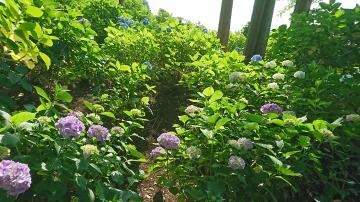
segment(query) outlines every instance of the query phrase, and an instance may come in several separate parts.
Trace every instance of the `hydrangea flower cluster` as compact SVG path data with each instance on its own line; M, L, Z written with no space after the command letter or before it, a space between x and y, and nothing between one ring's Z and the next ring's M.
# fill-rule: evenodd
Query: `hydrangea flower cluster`
M97 122L101 120L100 116L94 113L91 113L86 116L86 117L90 119L94 122Z
M80 111L73 111L71 112L70 112L66 115L69 116L74 116L78 118L82 117L83 116L85 115Z
M250 139L244 138L239 138L237 142L239 146L239 148L246 150L249 150L253 148L253 143Z
M15 197L29 189L32 182L31 179L30 170L27 164L26 164L15 162L11 160L4 160L0 162L0 188L6 190L7 194Z
M241 52L243 50L239 47L235 47L234 50L238 52Z
M262 56L258 54L254 55L251 57L251 62L255 63L259 63L262 59Z
M245 167L245 162L241 157L235 156L231 156L229 159L228 163L230 168L235 169L244 169Z
M79 138L82 131L84 131L85 127L84 125L77 117L73 116L65 116L67 117L60 118L55 125L55 127L60 133L63 137L69 137L74 136L75 138Z
M281 114L282 112L282 108L278 105L273 103L269 103L264 105L260 108L260 111L263 113L276 113Z
M167 27L166 30L166 32L170 33L172 31L171 27Z
M233 72L229 75L229 79L230 83L235 83L240 81L244 81L246 78L245 74L241 72Z
M234 140L228 140L227 144L228 142L228 146L229 145L234 148L239 149L240 149L238 141Z
M191 146L186 149L186 153L190 158L191 159L196 159L200 157L201 155L201 150L198 148L194 146Z
M267 88L272 89L279 89L279 85L275 82L271 82L273 83L269 83L267 86Z
M265 65L265 67L270 68L275 68L277 65L275 61L269 61L271 62L267 62Z
M150 70L154 69L153 68L153 67L151 63L147 61L143 63L144 66L148 66L146 67Z
M145 25L148 26L146 25L150 25L150 23L148 19L147 18L143 18L141 22Z
M354 122L360 122L360 115L358 114L348 114L350 115L346 115L345 119L347 120L345 121Z
M333 132L326 128L323 128L319 129L319 132L327 138L332 139L334 139L336 137L333 133Z
M117 19L120 24L120 26L126 29L131 26L134 22L132 19L128 19L123 17L118 17Z
M294 65L294 63L293 62L289 60L286 60L282 62L281 65L285 67L293 67Z
M108 129L100 125L95 125L95 124L91 126L90 127L87 132L89 138L90 137L96 137L96 140L99 141L105 141L110 139L110 137Z
M112 132L110 133L117 134L123 135L125 132L125 131L122 127L116 126L114 127L112 127L110 131Z
M208 29L207 28L203 28L202 31L204 33L208 33Z
M99 154L99 151L96 146L89 144L85 144L87 145L84 145L80 147L83 151L83 154L84 158L88 158L90 156L95 154Z
M166 152L164 148L159 146L159 147L154 148L151 152L150 155L153 159L155 159L159 156L165 154Z
M185 113L188 114L193 114L200 111L200 107L199 109L198 107L193 105L189 105L185 110Z
M296 71L293 76L296 78L302 79L305 78L305 72L301 71Z
M166 149L177 149L179 147L180 143L180 139L175 135L167 133L162 133L157 139L158 143Z
M285 79L285 75L281 73L277 73L273 75L272 78L276 80L284 80Z

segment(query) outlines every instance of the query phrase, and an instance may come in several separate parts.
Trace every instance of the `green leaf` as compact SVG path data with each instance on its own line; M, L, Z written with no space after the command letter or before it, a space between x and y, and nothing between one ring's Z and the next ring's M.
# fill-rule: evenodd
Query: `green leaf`
M311 138L307 136L300 136L298 140L299 140L300 145L303 147L308 147L311 143L310 142Z
M223 93L220 91L216 90L212 96L211 97L209 101L209 103L211 103L222 98L223 97Z
M18 126L20 123L25 122L31 120L35 118L35 113L27 112L21 112L16 114L11 117L11 122L14 123L15 126Z
M60 90L62 91L57 92L55 99L56 99L60 100L64 102L68 102L68 103L72 101L73 99L72 95L64 90Z
M149 101L150 101L149 97L142 97L141 100L142 103L146 105L149 105Z
M90 163L90 167L91 167L95 170L100 174L102 174L102 172L100 168L96 165L94 163Z
M49 102L51 102L50 99L46 93L43 89L37 86L34 86L35 90L36 90L37 94L45 99Z
M37 18L42 16L43 15L43 11L39 8L34 6L28 6L26 10L26 13L31 16L34 17L36 17Z
M216 122L215 129L218 130L219 129L224 125L232 119L226 117L224 118L222 118Z
M281 172L283 174L289 176L303 176L299 173L297 173L287 168L283 167L277 167L277 170Z
M114 118L116 118L114 114L111 112L102 112L98 114L112 118L116 119Z
M183 115L178 117L181 122L185 124L190 118L186 115Z
M214 94L214 90L213 87L209 87L205 89L202 93L204 95L208 97L209 97Z
M283 163L278 159L274 156L270 155L267 155L272 161L275 165L276 166L283 166Z
M86 107L91 111L95 110L94 109L94 108L93 104L86 100L83 101L83 102Z
M255 122L249 122L251 123L247 123L244 125L244 129L248 130L249 131L259 130L260 128L259 124Z
M285 125L285 122L279 119L273 119L269 122L274 124L276 125L283 126Z
M134 145L128 144L126 146L132 156L142 159L146 158L145 157L142 153L138 151Z
M86 190L87 188L87 181L85 177L78 173L75 173L75 181L77 186L82 190Z
M0 141L3 145L14 146L20 141L19 137L17 135L9 133L4 134L6 135L0 135Z
M39 55L44 62L47 68L48 70L51 64L51 60L45 53L39 52Z

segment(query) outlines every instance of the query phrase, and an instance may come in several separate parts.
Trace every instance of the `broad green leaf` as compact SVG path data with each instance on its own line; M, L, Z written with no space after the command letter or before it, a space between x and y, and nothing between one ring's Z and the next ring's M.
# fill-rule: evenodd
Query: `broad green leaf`
M282 174L290 176L303 176L299 173L297 173L289 169L282 166L281 167L277 167L277 170L281 172Z
M39 52L39 55L44 62L47 68L48 70L51 64L51 60L45 53Z
M87 186L87 181L85 177L78 173L75 173L75 181L77 186L82 190L86 190Z
M15 134L9 133L7 133L3 135L0 135L0 141L3 145L14 146L20 141L19 137Z
M34 6L28 6L26 10L26 13L31 16L34 17L36 17L37 18L42 16L43 15L43 11L39 8Z
M232 119L226 117L224 118L222 118L216 122L215 129L218 130L219 129L224 125Z
M209 87L207 88L201 93L207 97L209 97L214 94L214 89L211 87Z
M300 145L303 147L308 147L311 143L310 142L311 138L307 136L300 136L298 140L299 140Z
M278 159L274 156L270 155L267 155L272 161L275 165L276 167L279 166L283 166L283 163Z
M51 102L50 99L46 93L43 89L37 86L34 86L35 89L38 95L42 97L48 101Z
M251 123L246 123L244 127L244 129L248 130L249 131L259 130L260 128L259 124L255 122L249 122Z
M185 124L190 118L186 115L183 115L178 117L181 122Z
M11 122L14 123L15 126L18 126L20 123L25 122L31 120L35 118L35 113L27 112L21 112L16 114L11 117Z
M93 104L86 100L83 101L83 102L86 107L91 111L95 110L94 109L94 108Z
M142 103L146 105L149 105L149 101L150 101L149 97L142 97L141 100Z
M68 102L68 103L72 101L73 99L72 95L69 93L63 90L61 91L59 91L56 95L55 99L56 99L60 100L64 102Z
M216 90L212 96L211 97L209 101L211 103L222 98L223 97L223 93L220 91Z
M102 112L98 114L105 116L112 118L115 118L115 115L111 112Z

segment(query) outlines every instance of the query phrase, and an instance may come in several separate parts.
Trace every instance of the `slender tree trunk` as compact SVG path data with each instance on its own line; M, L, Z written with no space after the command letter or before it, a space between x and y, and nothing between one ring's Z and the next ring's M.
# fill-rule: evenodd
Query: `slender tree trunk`
M294 10L293 14L294 13L301 13L306 12L307 14L310 10L311 6L313 0L296 0L296 2Z
M218 38L219 38L222 45L226 47L228 44L230 28L232 11L233 4L233 0L222 0L222 2L220 16L218 28Z
M253 10L251 21L249 29L245 51L245 55L246 57L245 62L249 62L251 57L256 54L259 54L264 57L268 38L269 36L271 25L275 4L275 0L255 0Z
M119 0L119 4L122 5L124 5L125 1L126 0Z

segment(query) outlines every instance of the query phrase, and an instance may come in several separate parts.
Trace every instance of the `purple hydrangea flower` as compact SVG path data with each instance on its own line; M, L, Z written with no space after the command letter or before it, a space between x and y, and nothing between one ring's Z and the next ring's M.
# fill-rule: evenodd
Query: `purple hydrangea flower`
M251 61L254 63L258 63L262 60L262 56L258 54L255 54L257 55L253 55L251 58Z
M157 139L158 143L162 146L167 149L176 149L178 148L180 143L180 139L175 135L174 135L167 133L162 133Z
M260 110L263 113L276 113L281 114L282 112L282 110L280 106L276 104L272 103L268 103L270 104L266 104L261 107Z
M96 137L97 142L98 141L102 141L109 140L110 138L109 134L109 130L107 128L100 125L95 125L95 124L91 126L90 127L87 132L89 138L90 137Z
M164 148L159 146L159 147L154 148L151 152L150 155L153 159L155 159L159 156L165 153L165 149Z
M245 162L241 157L235 156L231 156L229 159L229 163L228 161L229 167L231 167L233 169L244 169L245 167Z
M58 120L56 124L55 123L55 128L59 130L60 134L64 137L69 137L73 136L78 139L81 133L85 128L84 124L76 117L74 116L67 116Z
M1 188L7 191L7 194L15 197L29 189L32 182L31 179L30 170L27 164L26 164L15 162L11 160L4 160L0 162L0 188Z

